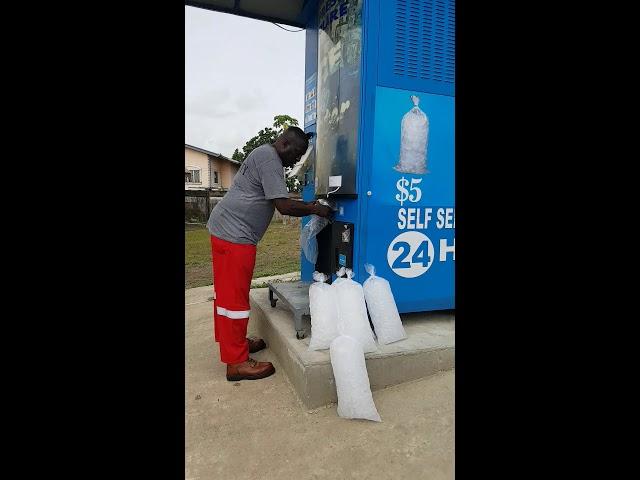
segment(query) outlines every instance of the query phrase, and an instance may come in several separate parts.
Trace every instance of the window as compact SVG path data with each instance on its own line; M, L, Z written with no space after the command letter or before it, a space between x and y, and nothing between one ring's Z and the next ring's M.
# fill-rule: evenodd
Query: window
M201 169L196 167L187 167L186 171L189 172L185 174L185 182L188 183L194 183L198 184L201 183L201 179L200 175L201 173Z
M219 175L217 171L212 172L214 173L214 181L213 183L217 185L219 182Z

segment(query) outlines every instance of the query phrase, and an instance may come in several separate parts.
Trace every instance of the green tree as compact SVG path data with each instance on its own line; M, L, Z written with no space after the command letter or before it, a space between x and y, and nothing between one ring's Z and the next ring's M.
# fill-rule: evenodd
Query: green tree
M278 115L274 117L274 121L273 126L280 134L290 126L299 126L298 121L294 118L287 115Z
M291 126L299 126L297 119L287 115L275 115L272 127L268 126L258 132L258 134L249 139L242 148L242 153L236 148L232 156L232 159L243 162L254 149L262 145L273 143L285 130ZM287 179L287 187L290 192L301 192L301 187L300 182L296 179ZM288 167L287 172L290 170Z
M253 150L261 145L273 143L277 138L279 134L278 131L273 129L269 127L266 127L258 132L258 134L248 140L242 148L242 157L239 161L243 162Z
M232 156L232 159L238 161L242 162L244 159L244 155L236 148Z

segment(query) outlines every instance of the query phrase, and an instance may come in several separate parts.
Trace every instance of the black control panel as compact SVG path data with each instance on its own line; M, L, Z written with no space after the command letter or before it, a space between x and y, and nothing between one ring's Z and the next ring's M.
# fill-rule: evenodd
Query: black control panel
M341 267L353 269L354 224L340 221L334 221L326 226L317 236L318 246L318 256L315 267L317 271L330 275L334 274Z

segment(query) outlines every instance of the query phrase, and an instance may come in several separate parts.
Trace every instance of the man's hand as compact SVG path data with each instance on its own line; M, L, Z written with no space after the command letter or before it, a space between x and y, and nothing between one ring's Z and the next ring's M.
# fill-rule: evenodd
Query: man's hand
M313 205L314 209L314 214L325 218L330 218L333 212L330 208L315 201Z

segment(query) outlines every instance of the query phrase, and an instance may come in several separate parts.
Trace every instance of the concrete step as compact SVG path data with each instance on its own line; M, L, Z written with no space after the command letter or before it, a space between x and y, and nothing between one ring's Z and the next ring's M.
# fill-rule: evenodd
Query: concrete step
M408 338L390 345L378 345L378 352L366 353L365 357L371 389L375 391L390 386L414 380L454 368L455 340L455 313L451 311L400 315ZM278 301L275 308L271 307L268 296L268 288L251 289L251 321L270 349L277 357L283 369L304 405L311 409L337 401L336 389L328 350L318 351L308 351L309 339L296 340L293 315ZM310 332L310 323L307 319L306 329Z

